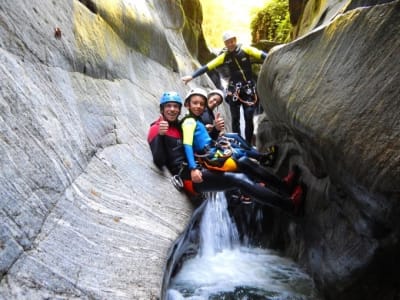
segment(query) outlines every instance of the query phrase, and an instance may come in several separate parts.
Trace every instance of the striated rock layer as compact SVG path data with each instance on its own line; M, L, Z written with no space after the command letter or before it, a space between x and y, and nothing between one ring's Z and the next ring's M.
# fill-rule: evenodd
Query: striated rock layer
M198 0L172 1L156 0L14 1L1 1L0 11L0 299L154 299L159 297L167 251L189 222L192 210L187 200L171 186L167 173L160 172L153 166L146 139L149 124L157 117L159 96L166 90L176 90L184 95L189 88L181 83L180 77L191 72L201 62L209 57L201 31L201 14ZM399 142L398 100L399 64L398 54L399 1L388 4L356 9L338 17L326 27L273 51L264 65L259 84L260 95L268 115L259 126L259 146L280 142L277 171L282 173L295 162L303 169L303 179L309 186L304 218L295 219L279 215L281 222L269 217L263 232L263 243L283 250L303 264L329 299L389 299L398 296L398 254ZM190 86L214 87L209 78L203 76L190 82Z
M162 174L153 165L146 138L149 125L158 115L158 99L165 90L176 90L184 95L188 89L180 81L180 76L193 70L193 64L182 35L185 19L183 8L179 1L23 1L1 1L0 8L0 294L0 299L155 299L159 295L166 256L170 246L187 224L192 208L187 199L170 185L168 173ZM55 36L55 27L61 29Z

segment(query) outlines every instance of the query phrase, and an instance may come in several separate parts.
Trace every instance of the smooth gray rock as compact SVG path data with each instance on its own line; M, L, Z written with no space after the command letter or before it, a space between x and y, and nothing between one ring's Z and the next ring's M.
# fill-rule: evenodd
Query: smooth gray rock
M159 295L168 250L189 222L192 208L186 198L172 187L167 173L161 173L153 166L146 139L149 124L157 117L161 92L174 89L184 95L189 88L181 83L180 76L190 74L200 63L190 54L206 57L199 32L200 13L192 12L186 20L187 9L199 6L197 1L122 1L15 1L1 1L0 13L0 299L156 299ZM260 77L260 95L269 117L259 125L259 145L263 147L275 142L281 144L277 170L283 173L294 162L303 168L303 178L309 187L304 219L294 219L279 215L281 222L271 229L271 246L277 239L283 251L301 262L328 297L344 299L387 299L398 294L398 241L399 118L398 102L399 62L398 57L399 1L386 5L357 9L337 18L329 26L271 52ZM209 79L203 76L189 84L214 87ZM55 26L61 28L61 39L54 37Z
M81 1L3 1L0 5L0 198L0 299L156 299L160 292L163 269L168 249L185 227L192 212L192 207L186 198L175 190L169 181L169 175L160 173L153 165L146 138L149 125L158 115L158 99L165 90L176 90L184 95L188 89L181 82L177 64L190 59L180 32L184 22L181 8L163 1ZM55 26L61 28L61 39L54 36Z
M282 243L282 225L286 232L284 246L286 253L298 259L310 272L329 299L390 299L399 293L398 284L400 261L396 253L399 249L400 222L398 217L400 192L400 112L399 108L400 76L399 41L396 37L400 31L400 3L396 1L387 4L355 9L339 16L327 26L319 29L287 45L274 49L263 66L258 83L258 89L268 117L264 119L258 128L260 143L279 143L281 152L279 164L282 170L293 164L299 164L303 170L302 178L308 187L304 218L300 221L284 220L277 227L274 237Z

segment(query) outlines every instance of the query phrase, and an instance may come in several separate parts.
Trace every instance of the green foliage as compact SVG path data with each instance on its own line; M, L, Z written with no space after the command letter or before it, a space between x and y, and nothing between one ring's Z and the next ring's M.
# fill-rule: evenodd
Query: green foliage
M223 32L227 30L232 30L238 34L238 39L240 43L247 44L251 43L250 28L251 16L250 11L262 6L267 1L265 0L200 0L203 12L203 22L202 27L208 46L215 49L220 49L225 46L221 38Z
M270 0L262 9L258 11L255 16L251 22L251 31L253 44L261 40L267 40L280 43L284 43L290 41L290 33L291 29L290 16L288 6L288 0Z

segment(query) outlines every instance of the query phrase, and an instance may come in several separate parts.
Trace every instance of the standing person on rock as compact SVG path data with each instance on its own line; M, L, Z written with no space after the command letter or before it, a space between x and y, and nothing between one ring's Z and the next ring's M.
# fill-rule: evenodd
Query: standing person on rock
M265 205L279 208L287 212L296 213L301 209L303 203L304 195L302 187L297 182L296 174L290 173L282 180L278 177L275 182L268 182L269 187L274 187L276 191L259 184L248 176L242 173L223 172L211 171L196 164L191 168L186 161L185 152L182 141L182 134L179 124L178 118L180 114L183 101L177 92L165 92L160 99L160 115L158 119L151 124L147 138L152 154L155 165L161 169L165 166L173 176L175 180L186 193L193 198L193 196L204 192L240 190Z
M232 122L232 131L236 133L240 134L240 107L242 106L244 112L245 126L245 139L251 145L253 141L254 127L253 119L258 99L256 94L255 81L253 77L250 58L264 61L267 56L267 53L251 46L243 46L237 43L237 37L235 33L231 31L226 31L223 35L223 39L225 46L221 54L195 71L193 74L182 77L182 81L186 84L195 78L211 70L224 65L228 67L229 73L229 81L227 89L227 95L226 99L230 106Z

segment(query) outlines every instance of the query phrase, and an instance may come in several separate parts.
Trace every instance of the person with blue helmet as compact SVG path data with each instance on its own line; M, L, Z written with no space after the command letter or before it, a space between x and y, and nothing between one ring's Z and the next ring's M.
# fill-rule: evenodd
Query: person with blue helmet
M160 99L160 115L158 119L151 124L147 139L153 156L153 160L156 166L161 169L165 165L171 174L178 174L181 165L186 159L180 155L179 149L183 147L181 139L181 132L178 118L180 114L183 103L182 99L177 92L170 91L163 93Z
M165 92L160 99L160 115L158 119L151 124L147 138L152 154L155 165L160 169L165 166L173 176L173 182L176 187L185 191L190 198L196 202L202 198L198 196L205 192L222 191L239 191L253 197L263 204L283 209L285 211L296 213L303 202L304 194L300 185L294 186L294 176L285 181L278 179L276 183L268 182L269 188L261 185L244 173L222 172L212 171L205 168L200 169L196 162L187 162L184 146L182 141L183 137L178 118L180 114L182 105L182 98L175 92ZM201 93L204 97L208 96L198 89L191 92L195 94ZM277 193L269 187L273 185L277 189ZM194 178L197 173L201 176L198 178ZM250 165L248 169L252 171L253 167Z

